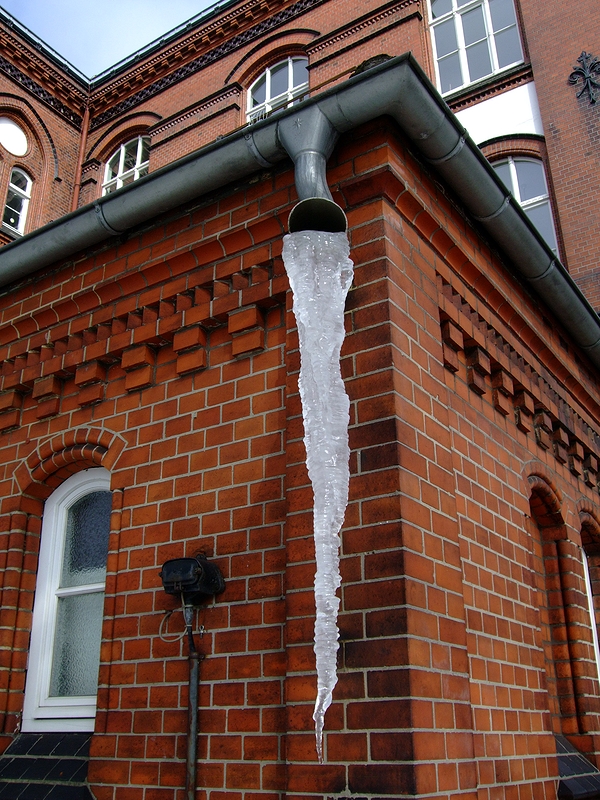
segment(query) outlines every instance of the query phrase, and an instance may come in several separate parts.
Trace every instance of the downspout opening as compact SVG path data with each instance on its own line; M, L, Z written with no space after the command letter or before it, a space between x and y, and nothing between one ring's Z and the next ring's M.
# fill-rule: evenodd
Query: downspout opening
M344 233L347 229L347 219L343 209L332 200L320 197L309 197L296 204L290 213L288 223L290 233L311 230L333 233Z

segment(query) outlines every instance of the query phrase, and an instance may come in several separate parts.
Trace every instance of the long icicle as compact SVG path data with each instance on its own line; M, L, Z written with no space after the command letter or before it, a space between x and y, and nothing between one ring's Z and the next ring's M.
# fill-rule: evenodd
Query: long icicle
M316 744L319 761L323 764L323 737L324 715L332 700L332 693L337 681L336 663L339 633L337 626L337 616L340 600L335 594L341 583L339 568L339 532L343 523L348 497L349 473L349 451L348 438L349 402L340 372L340 352L344 337L344 304L353 276L353 265L349 257L349 244L346 234L303 231L290 234L284 238L283 257L293 294L293 307L298 329L301 359L299 385L304 424L308 472L314 495L314 529L316 568L314 589L316 610L314 645L318 684L314 713Z

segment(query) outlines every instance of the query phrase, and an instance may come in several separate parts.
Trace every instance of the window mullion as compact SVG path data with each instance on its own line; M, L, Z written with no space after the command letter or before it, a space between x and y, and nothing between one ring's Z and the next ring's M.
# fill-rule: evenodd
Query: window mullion
M499 71L499 67L494 34L492 18L488 0L484 0L482 4L485 25L487 30L488 48L490 55L493 71L495 72Z
M124 171L125 149L125 145L121 145L120 149L119 158L119 166L117 176L117 188L121 188L123 184L122 176Z
M457 43L459 59L463 82L462 86L471 82L470 71L468 65L467 53L462 21L462 12L456 12L453 16Z
M265 91L265 108L268 112L272 109L271 100L271 68L267 68L266 72Z
M522 204L520 194L516 165L514 160L512 156L509 156L507 160L508 162L510 172L512 189L512 193L514 197L521 206Z
M585 583L591 623L593 642L593 646L596 663L597 675L600 679L600 645L597 626L593 592L587 555L582 547L581 553L584 572Z
M86 584L69 587L60 587L56 590L55 594L57 598L67 597L71 596L87 594L102 591L104 591L105 583L96 583L94 584Z

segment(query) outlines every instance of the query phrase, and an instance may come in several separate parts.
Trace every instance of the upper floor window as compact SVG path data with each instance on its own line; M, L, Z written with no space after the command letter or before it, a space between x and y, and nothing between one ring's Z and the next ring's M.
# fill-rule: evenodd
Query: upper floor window
M308 91L308 72L307 68L308 60L304 57L290 57L266 69L254 82L248 92L247 122L252 122L264 118L274 111L288 106L302 99Z
M14 231L22 234L24 233L28 209L31 195L32 179L22 170L16 167L12 169L3 216L3 224Z
M431 0L433 38L439 86L442 93L447 93L521 62L523 55L513 0Z
M133 182L148 173L150 141L149 137L140 136L121 145L108 162L106 166L104 181L102 187L102 194L105 195Z
M10 118L2 116L0 119L0 144L10 153L15 156L21 157L25 155L29 149L29 145L26 134L20 126Z
M93 731L95 712L104 603L104 592L111 509L110 474L103 468L93 468L74 474L54 491L45 503L42 524L37 582L34 605L22 727L23 731Z
M543 165L541 161L534 159L512 157L493 163L492 166L505 185L511 192L546 242L555 253L557 250L557 243L547 184Z
M597 674L600 679L600 644L598 634L598 628L596 622L596 606L593 592L592 577L592 565L586 552L582 548L582 559L584 570L584 575L587 598L589 608L592 631L592 635ZM597 572L597 563L594 570ZM594 560L597 562L597 558Z

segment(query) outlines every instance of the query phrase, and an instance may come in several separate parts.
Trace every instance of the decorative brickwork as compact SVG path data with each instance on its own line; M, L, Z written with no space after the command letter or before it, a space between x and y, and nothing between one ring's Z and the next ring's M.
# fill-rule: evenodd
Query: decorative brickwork
M215 800L419 797L423 800L553 800L574 791L577 778L557 782L573 764L597 787L600 744L600 690L592 627L600 618L600 378L583 350L498 252L444 181L444 161L420 161L389 119L376 119L340 136L328 163L327 180L347 219L355 279L347 298L341 370L350 401L350 490L341 540L339 679L324 731L324 765L317 762L312 716L315 694L312 503L298 385L300 355L290 293L281 255L290 210L298 199L290 161L243 178L228 172L225 185L98 244L25 276L15 274L0 290L0 740L2 781L14 781L8 759L19 742L30 645L33 599L45 566L39 556L45 502L75 472L102 467L110 473L112 504L95 728L90 745L88 785L95 800L181 800L186 772L188 665L179 598L164 593L159 573L165 561L203 552L224 573L225 591L202 605L194 618L200 661L197 799ZM16 161L33 179L31 230L99 197L105 162L130 133L150 137L150 172L210 142L219 157L219 139L244 123L247 81L287 51L308 56L311 93L337 85L371 57L411 50L428 74L434 75L426 5L417 0L366 2L358 9L340 0L229 2L82 89L51 60L42 75L43 50L26 40L2 56L0 77L5 99L0 113L21 125L32 145L21 161L0 150L0 188ZM527 61L450 98L456 110L536 80L546 137L510 134L488 140L485 156L528 155L545 157L569 266L595 303L595 237L582 236L578 206L593 193L594 109L566 83L573 56L549 44L590 26L585 14L522 0L517 11L525 22ZM328 100L341 128L348 110Z

